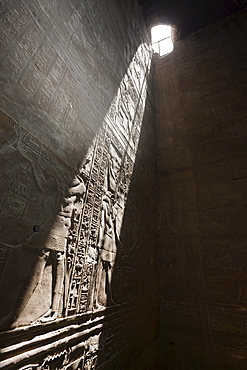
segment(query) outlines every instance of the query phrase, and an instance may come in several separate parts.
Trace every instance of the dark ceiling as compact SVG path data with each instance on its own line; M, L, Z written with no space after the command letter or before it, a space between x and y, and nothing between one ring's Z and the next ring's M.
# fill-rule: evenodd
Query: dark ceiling
M145 19L148 25L154 21L162 23L174 24L178 27L178 31L181 39L196 31L216 22L225 17L247 8L247 0L137 0L142 10Z

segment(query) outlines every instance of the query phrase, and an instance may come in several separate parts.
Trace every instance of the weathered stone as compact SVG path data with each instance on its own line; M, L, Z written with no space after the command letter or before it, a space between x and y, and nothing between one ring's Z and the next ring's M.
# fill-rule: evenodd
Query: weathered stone
M17 369L94 369L96 365L112 369L124 368L157 338L157 299L155 222L155 154L153 116L153 103L147 92L152 82L150 67L152 54L148 36L139 9L135 3L83 1L43 1L8 1L0 10L0 27L3 38L1 58L1 106L0 125L1 133L0 230L1 296L0 325L2 332L0 336L3 357L1 367ZM152 368L155 362L154 356L149 363Z
M243 128L243 120L246 115L246 94L247 90L246 73L240 76L239 71L247 67L247 60L242 38L246 36L246 11L199 32L175 44L175 50L168 57L155 60L156 121L158 182L158 234L160 290L161 307L160 316L160 364L165 363L168 368L177 369L243 369L247 362L246 339L246 299L247 295L246 274L246 228L247 224L246 201L246 132ZM242 56L244 51L246 57L238 59L237 55Z

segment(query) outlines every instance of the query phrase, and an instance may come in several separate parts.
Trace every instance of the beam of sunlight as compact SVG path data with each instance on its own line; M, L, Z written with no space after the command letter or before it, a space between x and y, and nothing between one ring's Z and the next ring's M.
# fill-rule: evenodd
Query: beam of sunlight
M120 236L125 206L136 156L146 101L148 76L150 71L151 55L150 47L144 42L139 47L131 62L125 75L122 80L97 136L87 154L86 160L82 164L78 174L70 190L73 194L73 188L79 185L78 181L84 183L86 190L80 205L73 204L79 210L75 220L69 232L67 247L67 279L65 297L66 316L95 309L103 309L108 304L114 304L111 289L111 280L117 249L121 243Z
M104 318L104 311L106 307L119 303L114 301L112 293L111 280L118 248L123 246L120 238L125 209L139 142L145 108L152 53L150 45L142 43L138 48L120 84L116 94L100 128L82 163L78 166L78 171L72 182L59 212L55 217L55 222L46 226L48 235L41 261L34 265L32 272L34 278L30 275L30 283L24 286L22 305L18 309L17 315L24 310L32 294L41 280L45 267L45 263L50 252L47 248L56 242L56 266L53 276L53 288L50 307L46 313L31 323L31 325L40 325L53 321L60 322L69 316L85 314L86 321L81 320L76 333L70 334L71 324L67 323L62 329L63 333L67 333L72 341L86 333L87 339L77 345L82 347L82 356L76 360L77 364L84 361L84 348L90 348L90 368L96 364ZM44 337L53 340L44 347L49 351L57 345L67 345L68 341L67 335L55 342L52 337L57 331L43 332ZM53 356L48 355L42 363L44 367L53 361ZM41 346L29 351L34 355L39 354L43 347ZM69 354L65 349L59 355L65 361ZM38 364L23 366L23 369L38 369ZM18 361L24 361L27 355L25 351L18 357ZM7 365L11 364L16 359L8 358L2 362ZM86 316L93 311L99 311L97 316ZM12 318L6 317L7 323ZM35 283L35 289L30 290Z

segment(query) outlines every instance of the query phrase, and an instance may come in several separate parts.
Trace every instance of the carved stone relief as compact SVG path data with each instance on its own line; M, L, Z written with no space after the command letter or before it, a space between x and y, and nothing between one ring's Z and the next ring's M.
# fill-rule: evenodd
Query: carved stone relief
M3 348L3 361L0 366L18 369L93 369L101 363L107 362L109 368L118 369L117 352L122 363L128 363L137 349L137 341L141 346L155 337L155 332L142 324L147 314L153 320L152 299L146 299L153 287L144 288L152 271L143 266L154 253L153 242L147 234L152 232L141 226L141 197L134 197L140 190L137 185L129 200L136 163L141 160L137 153L146 105L151 59L151 51L146 34L138 31L143 24L136 8L126 4L91 1L0 1L1 56L0 61L2 90L0 96L0 172L0 277L1 281L0 342ZM145 174L148 191L148 202L154 195ZM115 16L113 23L105 7ZM141 271L148 275L141 281ZM129 14L133 11L137 15L130 18ZM141 312L140 318L136 319L136 312Z
M110 115L103 124L82 165L67 192L58 214L34 226L34 233L26 238L23 245L39 249L40 253L31 273L32 277L25 283L18 301L18 305L10 315L3 320L2 325L8 325L8 319L14 327L14 322L27 304L36 286L41 282L44 269L48 259L54 254L53 293L51 299L51 305L47 312L39 319L41 322L56 318L60 315L68 315L86 311L95 307L104 306L108 303L114 303L111 291L111 276L114 266L117 249L121 244L120 237L121 226L133 168L133 162L137 148L144 107L141 98L144 90L137 91L128 75L121 83L117 97L118 103L117 112L126 112L127 124L119 127L119 136L114 131L119 122L116 116L113 122ZM32 171L40 190L44 192L47 183L51 186L56 184L58 180L51 176L47 178L41 165L42 154L40 144L27 134L21 132L19 135L13 131L11 144L3 144L2 153L17 150L32 165L28 167ZM30 181L22 173L17 175L17 182L13 183L3 204L2 212L3 218L7 216L6 212L14 212L16 217L20 218L26 206L19 198L28 200L30 196ZM126 94L130 94L129 89L134 92L131 107L127 103ZM11 204L7 201L11 197ZM134 128L136 133L133 139Z

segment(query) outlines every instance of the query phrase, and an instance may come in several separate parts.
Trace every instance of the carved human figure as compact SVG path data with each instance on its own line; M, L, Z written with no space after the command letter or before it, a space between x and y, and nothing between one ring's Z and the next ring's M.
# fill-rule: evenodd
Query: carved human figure
M78 217L82 211L84 194L86 190L86 187L82 178L79 174L74 179L71 186L68 191L68 196L64 200L64 205L61 206L61 209L51 230L54 230L54 235L51 231L49 236L55 237L57 241L61 240L61 245L63 245L63 251L56 252L55 269L54 280L54 291L52 297L51 306L49 310L38 320L42 322L57 318L59 310L59 306L63 293L63 284L65 277L65 254L68 235L73 222L78 222Z
M96 282L96 292L95 307L98 308L107 304L114 304L111 287L112 274L117 250L117 246L120 241L116 226L116 209L114 206L114 197L111 192L107 191L103 197L102 202L102 206L101 221L100 225L98 246L99 250L99 260L97 277Z
M0 322L0 329L15 328L18 325L17 320L29 301L35 290L42 280L43 274L47 260L50 258L54 260L54 287L51 299L51 305L49 309L38 321L42 322L58 318L59 307L63 293L63 286L65 275L65 256L68 233L75 214L79 212L82 207L83 200L86 189L84 182L79 174L74 179L72 185L68 191L68 196L64 199L64 203L61 208L58 214L52 217L41 226L35 226L34 231L35 231L25 244L26 248L31 248L35 251L36 257L14 307L10 313Z

